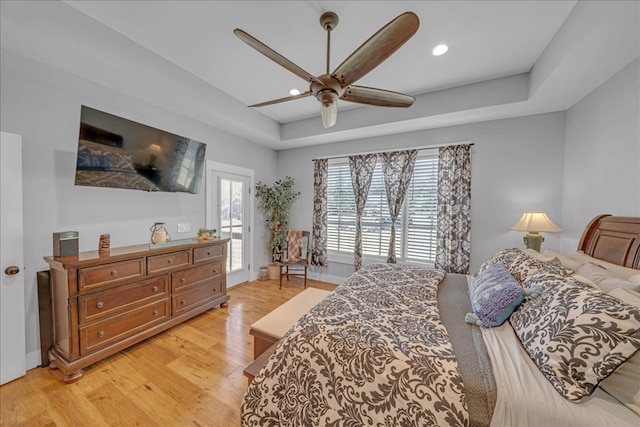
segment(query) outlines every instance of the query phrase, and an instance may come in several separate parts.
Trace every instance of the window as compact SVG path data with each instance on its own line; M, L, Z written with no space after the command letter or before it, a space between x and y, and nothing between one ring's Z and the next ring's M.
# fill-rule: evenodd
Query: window
M426 155L421 153L416 161L413 176L406 194L403 209L396 222L396 252L398 261L434 262L436 250L437 185L438 160L436 155ZM334 253L353 253L355 234L355 206L349 164L344 162L330 164L328 172L327 211L327 248ZM377 162L362 219L362 247L364 256L378 256L386 259L391 228L391 224L381 164Z

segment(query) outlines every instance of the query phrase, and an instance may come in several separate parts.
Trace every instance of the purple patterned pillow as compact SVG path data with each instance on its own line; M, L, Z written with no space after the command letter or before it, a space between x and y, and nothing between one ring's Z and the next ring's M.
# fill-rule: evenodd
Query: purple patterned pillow
M525 291L514 279L509 273L506 267L501 264L493 264L480 273L472 283L470 291L471 305L473 312L466 315L465 322L488 328L498 326L505 322L513 312L522 302L526 295Z

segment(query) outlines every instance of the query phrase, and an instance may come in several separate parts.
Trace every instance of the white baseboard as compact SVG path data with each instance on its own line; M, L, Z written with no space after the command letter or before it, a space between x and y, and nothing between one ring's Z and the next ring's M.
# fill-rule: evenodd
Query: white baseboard
M42 362L41 359L41 353L40 349L37 349L37 350L30 352L25 355L26 365L26 369L29 370L34 368L40 366Z
M338 285L343 283L346 279L346 277L337 276L333 275L326 274L314 272L311 272L307 274L309 279L321 281L336 284Z

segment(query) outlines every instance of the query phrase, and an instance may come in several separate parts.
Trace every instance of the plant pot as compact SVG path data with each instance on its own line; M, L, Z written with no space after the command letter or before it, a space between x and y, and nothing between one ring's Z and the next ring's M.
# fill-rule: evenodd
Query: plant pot
M274 280L279 280L280 276L280 273L281 269L279 264L269 264L268 268L269 272L269 279Z

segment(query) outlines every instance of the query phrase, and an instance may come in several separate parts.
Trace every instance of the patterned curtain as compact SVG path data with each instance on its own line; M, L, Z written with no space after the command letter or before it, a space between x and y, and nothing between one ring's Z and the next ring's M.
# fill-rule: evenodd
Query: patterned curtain
M448 272L468 274L470 263L471 214L471 174L470 145L447 146L439 149L438 180L438 191L437 244L435 268L442 269Z
M313 210L312 243L311 264L315 266L327 267L327 198L328 176L328 159L314 159L314 206Z
M417 154L417 150L408 150L406 151L383 153L379 156L382 162L387 199L392 223L388 251L387 263L396 263L395 242L395 223L404 202L405 194L412 176Z
M356 271L360 269L362 265L361 218L363 213L373 174L378 154L368 154L366 155L350 156L349 159L352 182L354 192L356 209L356 223L354 247L354 266Z

